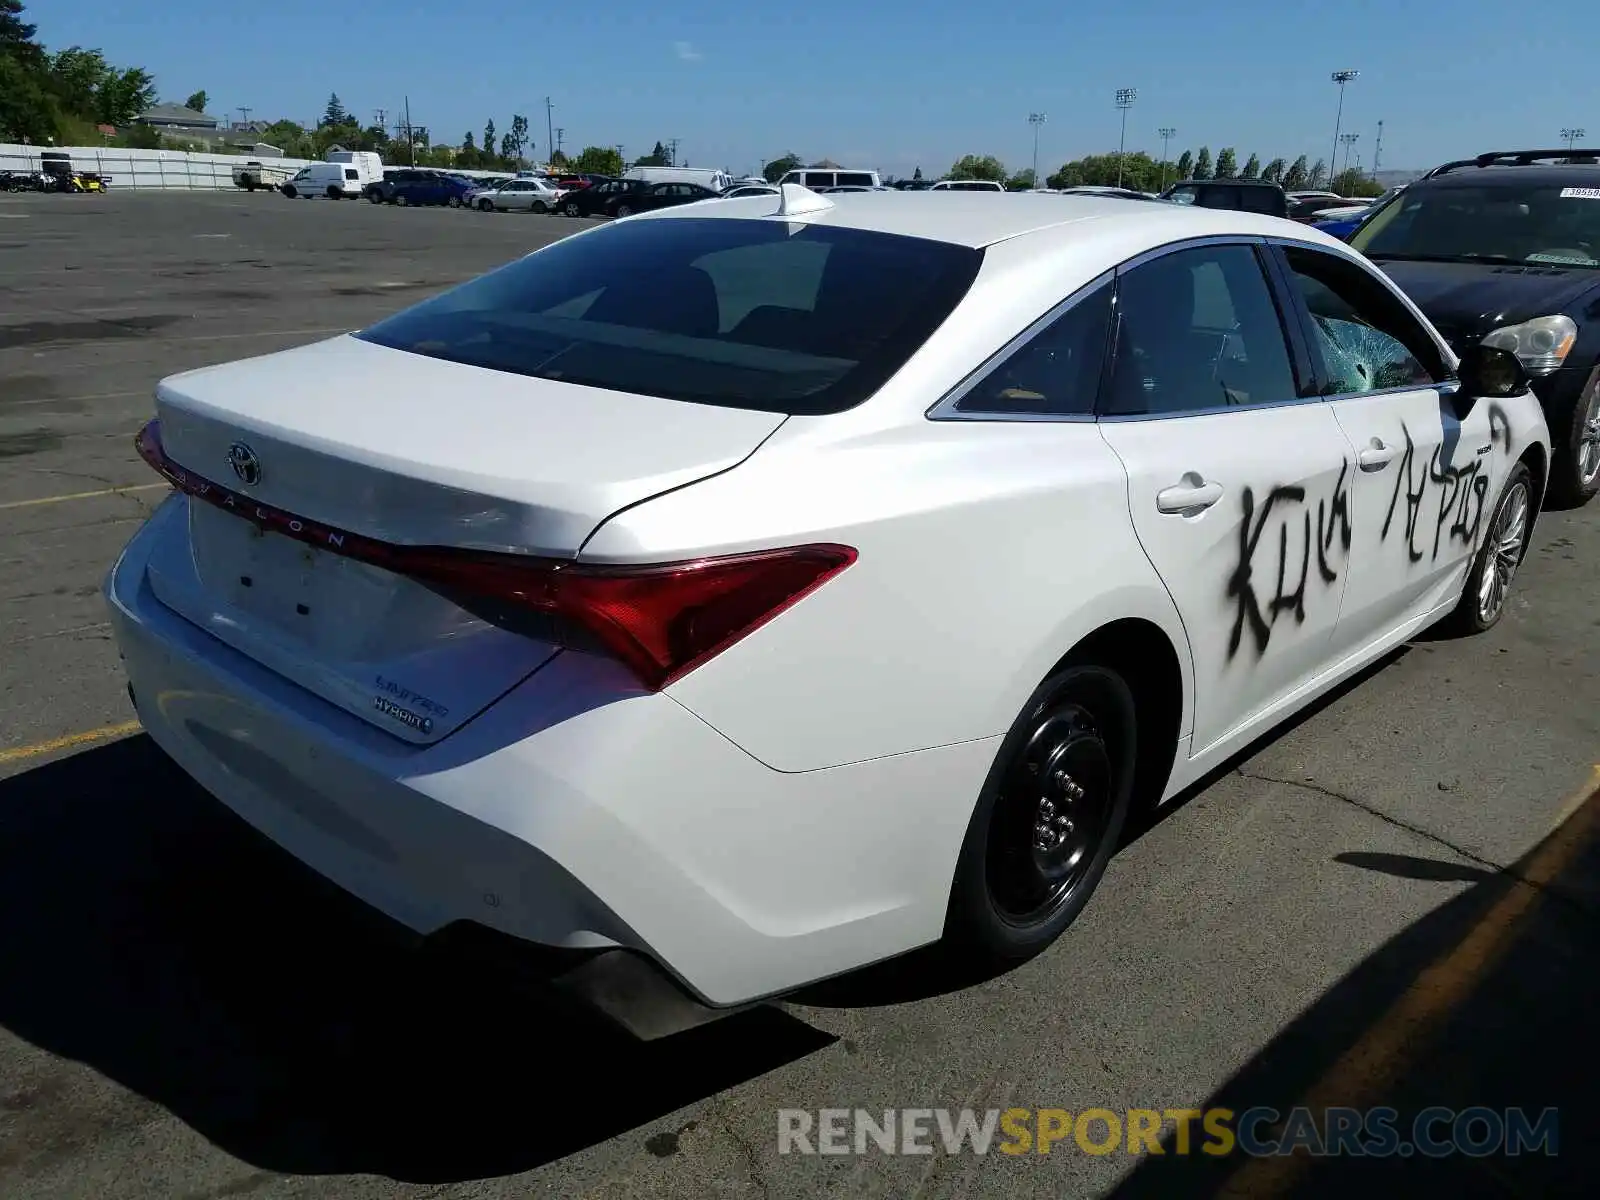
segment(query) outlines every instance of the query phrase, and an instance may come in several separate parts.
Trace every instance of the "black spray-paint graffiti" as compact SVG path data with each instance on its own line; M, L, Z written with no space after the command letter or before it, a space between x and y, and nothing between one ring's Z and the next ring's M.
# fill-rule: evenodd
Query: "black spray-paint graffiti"
M1279 616L1290 612L1298 625L1305 621L1312 552L1315 548L1317 572L1324 586L1337 582L1339 575L1332 562L1336 537L1347 562L1352 540L1348 482L1351 464L1346 459L1330 494L1316 501L1314 536L1312 510L1304 486L1275 486L1258 505L1253 488L1243 488L1238 558L1227 584L1227 595L1236 610L1228 647L1229 660L1238 654L1248 627L1258 655L1265 652ZM1425 552L1416 546L1418 520L1431 481L1439 492L1432 556L1436 557L1446 535L1475 545L1482 521L1489 482L1484 460L1497 445L1509 454L1513 442L1509 417L1497 403L1488 408L1490 441L1467 467L1444 467L1442 445L1419 471L1413 439L1402 422L1405 449L1380 536L1388 538L1402 492L1406 498L1407 549L1411 562L1421 561ZM1273 513L1279 514L1276 583L1265 601L1256 581L1256 554ZM1289 532L1297 506L1302 530L1298 580L1293 573Z
M1444 451L1442 444L1427 463L1418 468L1413 438L1402 422L1405 449L1380 535L1385 541L1391 532L1402 491L1406 499L1405 530L1407 552L1411 563L1421 561L1426 551L1417 545L1418 524L1429 483L1436 485L1438 495L1431 558L1436 560L1446 536L1475 546L1482 523L1489 484L1486 456L1498 445L1509 453L1512 441L1511 426L1506 413L1497 403L1488 409L1490 441L1469 464L1461 467L1446 467L1443 462Z
M1227 650L1230 659L1237 654L1247 625L1258 653L1264 652L1280 614L1292 613L1297 624L1304 622L1312 552L1315 548L1317 571L1324 586L1335 582L1339 576L1330 560L1336 534L1342 551L1347 557L1352 537L1347 481L1350 463L1344 462L1331 494L1316 501L1314 534L1312 510L1303 486L1275 486L1257 507L1253 488L1242 489L1243 518L1240 525L1238 560L1227 586L1227 595L1235 604L1235 618ZM1255 580L1255 556L1272 513L1299 505L1302 531L1298 580L1293 582L1289 530L1294 516L1287 516L1279 525L1276 585L1264 605Z

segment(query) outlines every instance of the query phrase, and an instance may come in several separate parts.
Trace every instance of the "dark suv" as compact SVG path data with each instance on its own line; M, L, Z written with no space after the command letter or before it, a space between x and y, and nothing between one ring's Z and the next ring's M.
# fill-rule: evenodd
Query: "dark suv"
M1162 200L1201 207L1251 212L1287 218L1289 211L1287 195L1281 186L1266 180L1223 179L1186 180L1173 185L1159 195Z
M373 203L390 203L402 205L449 205L459 208L465 195L474 185L472 180L438 171L414 168L391 168L385 170L383 179L368 186L366 196Z
M1600 151L1588 150L1494 152L1438 166L1364 218L1347 242L1382 268L1408 294L1460 354L1480 343L1513 351L1531 375L1550 430L1553 452L1547 496L1553 506L1576 507L1600 492Z

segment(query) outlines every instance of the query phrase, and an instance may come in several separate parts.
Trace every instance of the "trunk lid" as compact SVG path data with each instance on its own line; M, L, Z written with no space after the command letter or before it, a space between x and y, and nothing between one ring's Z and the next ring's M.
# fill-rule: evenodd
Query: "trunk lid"
M421 583L339 553L345 534L400 546L449 547L572 559L593 530L620 509L732 467L750 455L784 420L783 415L671 401L534 379L419 356L344 337L300 349L171 377L157 388L162 451L179 470L209 482L208 498L227 492L227 507L191 500L186 544L161 547L151 559L149 582L159 600L230 646L348 712L415 745L435 742L484 709L557 652L554 640L492 625ZM291 517L314 545L278 532ZM253 517L273 516L265 530Z

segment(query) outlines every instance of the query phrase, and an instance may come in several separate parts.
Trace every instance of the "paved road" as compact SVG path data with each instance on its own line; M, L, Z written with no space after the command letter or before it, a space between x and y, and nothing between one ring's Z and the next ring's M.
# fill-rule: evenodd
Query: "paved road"
M159 493L130 448L156 379L175 370L269 351L356 326L573 229L569 221L234 195L0 196L0 1192L9 1197L1050 1196L1206 1194L1239 1160L1085 1154L1069 1137L1047 1156L779 1156L778 1108L1167 1108L1312 1103L1563 1106L1561 1159L1425 1163L1460 1194L1563 1194L1595 1164L1579 1137L1596 1113L1585 1073L1596 1057L1597 804L1569 804L1593 788L1600 743L1600 614L1594 601L1600 511L1545 516L1508 618L1486 638L1416 643L1218 776L1125 847L1088 913L1050 954L1002 978L972 985L944 979L920 956L660 1044L634 1046L587 1016L558 1009L511 965L460 949L413 954L357 907L263 845L169 768L132 722L96 589L112 559ZM1372 1181L1349 1162L1307 1178L1343 1194ZM1308 1181L1263 1175L1246 1175L1247 1195Z

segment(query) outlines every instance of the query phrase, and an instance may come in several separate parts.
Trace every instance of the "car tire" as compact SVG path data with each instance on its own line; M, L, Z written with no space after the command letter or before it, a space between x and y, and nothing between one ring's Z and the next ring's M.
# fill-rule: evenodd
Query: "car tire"
M283 188L283 195L287 198L296 198L298 194L297 190L292 184L286 184Z
M1483 633L1497 624L1504 614L1514 578L1526 554L1537 509L1531 473L1523 462L1514 464L1504 484L1466 578L1458 605L1440 624L1441 631L1453 636L1467 636Z
M619 204L615 211L616 218L624 218L632 215L634 210L627 204Z
M994 970L1027 960L1050 946L1085 907L1115 853L1132 804L1137 754L1136 704L1128 684L1117 672L1097 665L1079 664L1064 667L1037 688L1003 741L979 797L958 860L946 918L944 945L963 965Z
M334 200L342 199L342 192L337 187L330 185L326 190L325 194L327 199Z
M461 200L459 196L452 195L449 199L448 202L449 207L456 208L461 207Z
M571 218L576 218L582 215L579 205L575 202L570 202L565 205L565 215Z
M408 206L409 202L406 195L397 193L393 199L393 203L399 206Z
M1562 428L1552 428L1552 462L1547 499L1548 507L1565 509L1585 506L1600 490L1600 364L1591 372L1572 410L1564 422L1558 417L1551 424Z
M547 204L541 200L535 200L531 206L531 210L534 214L545 215L549 213L549 208Z
M381 192L376 189L372 189L367 192L367 197L370 203L377 205L383 203L383 198Z

